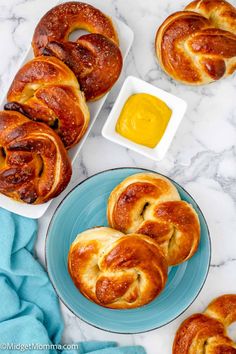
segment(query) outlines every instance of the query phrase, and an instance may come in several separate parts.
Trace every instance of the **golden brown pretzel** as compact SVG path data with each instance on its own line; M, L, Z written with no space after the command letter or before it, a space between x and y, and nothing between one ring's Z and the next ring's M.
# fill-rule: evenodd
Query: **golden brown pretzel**
M166 19L160 27L157 33L155 43L156 49L156 53L163 70L173 78L187 84L197 85L202 84L206 84L232 74L236 69L236 9L226 1L222 0L196 0L191 3L182 11L173 14Z
M153 173L138 173L127 178L112 191L108 201L107 213L108 221L110 226L127 234L132 233L144 234L153 238L161 247L168 261L168 265L175 265L184 262L194 255L198 248L200 237L200 226L198 216L192 206L186 202L181 200L177 190L173 184L166 178L160 175Z
M176 334L173 346L173 354L194 354L198 353L215 354L236 354L236 344L227 335L227 327L232 323L236 321L236 295L223 295L212 302L203 314L197 314L193 315L184 321L178 330Z
M72 71L62 62L56 58L52 57L46 57L42 56L28 62L18 71L8 92L7 99L9 103L5 105L5 109L14 110L18 111L30 118L34 120L43 122L47 124L57 132L67 149L75 145L81 139L87 128L89 121L89 112L83 95L81 91L77 80Z
M106 227L101 227L88 230L78 235L71 246L68 257L68 269L73 281L79 290L89 299L102 306L117 309L135 308L146 304L153 300L164 288L167 278L167 262L159 246L152 240L148 237L134 234L129 236L126 236L120 232Z
M87 100L94 100L98 99L110 90L119 77L122 67L122 56L118 46L119 42L117 34L111 19L106 16L99 10L88 4L77 2L68 2L57 6L50 10L40 21L36 28L33 38L32 45L36 56L41 54L48 55L53 55L67 64L75 74L79 82ZM92 33L78 38L76 42L69 41L69 36L75 29L85 29Z
M39 22L35 30L32 42L35 56L41 55L48 42L54 41L63 42L68 41L70 34L77 29L86 29L88 32L101 34L119 44L119 42L117 34L111 19L105 15L99 10L88 4L72 1L58 5L47 12Z
M215 27L231 32L236 34L236 12L235 8L230 4L224 0L194 0L190 4L186 6L185 10L192 11L196 12L213 21Z
M79 82L81 89L84 93L87 101L96 100L108 92L120 76L123 61L120 49L113 41L100 34L90 34L82 36L75 42L57 42L55 41L48 43L43 52L44 55L52 55L63 61L73 71Z
M43 203L56 196L64 190L70 180L72 171L70 162L65 149L59 137L46 125L42 123L34 122L30 120L18 112L10 111L0 111L0 192L16 200L32 204L38 204Z

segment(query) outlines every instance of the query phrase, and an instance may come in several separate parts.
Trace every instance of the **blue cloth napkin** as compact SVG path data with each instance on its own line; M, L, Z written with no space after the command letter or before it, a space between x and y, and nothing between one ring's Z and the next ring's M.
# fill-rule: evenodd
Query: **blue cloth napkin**
M40 265L33 256L33 250L37 232L37 221L21 217L4 210L0 208L0 245L1 249L0 262L0 351L3 350L7 353L13 353L13 347L8 347L13 343L17 345L30 344L34 343L38 345L53 344L60 344L63 327L63 321L60 313L58 299L44 269ZM132 347L117 347L116 343L112 342L87 342L85 343L80 343L78 349L64 350L62 354L83 354L87 353L100 354L145 354L144 348L138 346ZM52 349L44 349L40 352L46 354L59 352L59 350ZM22 352L24 348L14 347L16 352ZM38 350L31 349L30 353L39 353Z

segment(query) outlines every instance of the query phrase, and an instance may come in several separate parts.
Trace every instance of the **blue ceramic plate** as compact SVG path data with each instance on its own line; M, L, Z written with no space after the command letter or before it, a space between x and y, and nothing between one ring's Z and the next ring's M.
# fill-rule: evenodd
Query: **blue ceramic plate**
M120 168L102 172L87 179L74 188L58 207L53 217L48 230L46 245L46 259L48 272L52 282L61 300L72 312L83 320L96 327L109 331L121 333L136 333L148 331L165 325L180 315L194 301L204 284L208 273L211 251L208 227L200 209L190 195L181 187L173 181L183 199L192 204L198 214L201 225L201 240L198 252L187 262L175 267L170 268L167 285L161 295L149 304L140 308L125 310L115 310L104 308L86 299L73 284L67 269L67 259L70 246L78 233L95 226L107 225L106 214L107 199L110 193L117 184L130 175L145 171L141 169L129 168Z

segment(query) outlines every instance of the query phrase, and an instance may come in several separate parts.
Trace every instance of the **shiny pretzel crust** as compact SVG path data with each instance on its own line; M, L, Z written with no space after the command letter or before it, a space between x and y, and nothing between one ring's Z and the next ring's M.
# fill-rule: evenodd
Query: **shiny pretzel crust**
M116 230L105 227L101 227L88 230L78 235L72 244L68 256L68 269L73 281L79 290L89 299L102 306L117 309L123 309L134 308L145 305L154 299L164 288L167 278L167 262L161 250L156 243L146 236L131 234L133 235L127 236Z
M65 188L70 180L72 171L71 164L66 151L59 137L46 124L31 121L18 112L10 111L0 111L0 192L16 200L32 204L39 204L44 203L60 194Z
M63 61L74 73L77 78L81 88L85 95L87 101L92 101L97 100L110 90L119 77L122 69L123 61L121 52L118 46L111 39L99 34L89 34L80 37L76 42L63 42L55 41L48 43L43 52L44 55L52 55Z
M111 193L108 202L107 213L108 221L110 226L127 234L133 233L144 234L153 238L159 244L167 258L169 265L175 265L184 262L194 255L198 248L200 237L200 227L198 215L190 204L181 200L177 190L173 184L166 178L160 175L153 173L138 173L127 178L116 187Z
M173 78L186 84L195 85L206 84L215 81L232 74L236 68L236 9L224 0L198 0L189 4L184 11L177 12L168 17L163 23L158 30L155 43L157 57L163 70Z
M65 64L56 58L40 56L26 63L17 73L8 92L7 96L8 104L5 105L5 109L18 111L25 115L30 119L43 122L52 127L58 134L62 140L67 150L78 143L86 131L90 117L89 111L75 75Z
M232 323L236 321L236 295L224 295L214 300L207 308L203 314L196 314L191 316L182 323L176 334L173 346L173 354L194 354L198 353L217 354L236 354L236 344L227 335L227 327Z
M89 4L72 1L58 5L47 12L40 21L37 26L34 33L32 43L35 56L41 55L48 42L54 41L65 42L69 39L70 33L77 29L83 29L88 31L88 32L101 34L112 40L117 44L119 44L119 42L117 34L111 19L105 15L99 10Z

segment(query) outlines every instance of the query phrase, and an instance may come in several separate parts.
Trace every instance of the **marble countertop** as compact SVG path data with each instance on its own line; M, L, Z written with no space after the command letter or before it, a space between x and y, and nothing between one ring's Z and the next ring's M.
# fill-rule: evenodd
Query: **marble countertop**
M236 75L207 86L199 87L184 86L173 81L165 75L156 62L153 45L156 29L170 13L182 9L188 0L173 1L169 0L112 0L108 1L90 0L89 2L128 24L134 31L135 37L133 46L125 65L122 76L110 94L76 162L71 188L88 176L106 169L124 166L134 166L152 169L167 175L174 179L187 189L194 197L204 213L210 229L213 249L210 271L206 284L197 299L186 312L170 324L160 329L147 333L135 335L122 335L107 333L85 324L62 305L62 309L65 321L65 328L63 339L65 343L94 339L101 340L106 339L115 340L121 344L140 344L144 346L148 354L170 354L175 331L183 319L197 311L202 311L211 299L223 293L236 292L236 108L235 104L236 90ZM186 100L188 104L188 109L169 151L164 160L156 163L104 139L101 135L101 129L105 121L125 77L130 74L141 78ZM0 91L2 97L15 73L30 43L34 27L41 16L58 1L52 0L0 0ZM46 216L39 221L39 233L35 254L44 265L44 245L47 226L57 202L53 202ZM236 6L236 0L230 1Z

